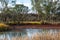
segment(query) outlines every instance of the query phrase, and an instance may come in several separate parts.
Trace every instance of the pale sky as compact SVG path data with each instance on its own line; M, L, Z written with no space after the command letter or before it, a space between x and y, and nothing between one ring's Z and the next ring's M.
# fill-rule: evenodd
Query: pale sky
M16 0L16 4L22 4L28 7L30 8L28 9L32 9L31 0ZM8 5L11 6L11 3ZM29 11L29 12L33 12L31 11L33 10ZM10 1L11 1L12 0L10 0Z
M30 10L29 12L32 12L31 8L32 10L31 0L16 0L16 4L22 4L28 7ZM12 6L11 3L12 0L10 0L9 3L9 5L7 6L11 7ZM2 7L1 4L0 2L0 7Z
M29 0L16 0L16 4L22 4L28 7L29 7L30 10L32 8L31 1ZM11 0L10 1L9 6L11 6Z
M24 5L29 7L29 10L32 6L31 5L31 1L29 0L17 0L17 2L15 3L20 4L24 4Z
M28 7L29 7L30 10L32 6L31 4L31 1L29 0L16 0L16 4L23 4ZM13 6L11 4L11 0L10 1L8 6ZM2 7L1 4L0 2L0 7Z

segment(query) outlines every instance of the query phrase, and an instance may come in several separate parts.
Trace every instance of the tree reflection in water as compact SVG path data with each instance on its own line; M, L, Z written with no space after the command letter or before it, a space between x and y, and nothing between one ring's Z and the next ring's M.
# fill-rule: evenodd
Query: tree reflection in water
M8 32L0 33L0 40L39 40L37 39L42 40L44 40L44 38L49 37L49 38L54 36L55 39L56 36L60 37L60 36L57 35L60 35L60 30L58 29L25 29L24 31L16 32ZM56 39L56 40L60 40L60 39ZM41 37L42 37L42 38L41 39Z

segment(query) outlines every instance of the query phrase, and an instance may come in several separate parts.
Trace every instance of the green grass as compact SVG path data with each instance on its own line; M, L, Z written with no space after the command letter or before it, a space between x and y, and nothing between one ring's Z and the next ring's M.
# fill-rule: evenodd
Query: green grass
M41 24L42 22L41 21L37 22L38 21L32 22L34 21L30 22L22 22L25 24Z
M43 22L41 21L22 21L24 22L20 21L22 22L10 22L6 24L13 24L11 25L16 24L33 24L31 25L36 24L41 24Z
M14 21L6 23L10 25L19 24L30 24L35 25L33 24L37 25L36 24L38 25L45 24L60 24L60 22L56 22L44 21L23 21L17 22L19 21L13 22Z

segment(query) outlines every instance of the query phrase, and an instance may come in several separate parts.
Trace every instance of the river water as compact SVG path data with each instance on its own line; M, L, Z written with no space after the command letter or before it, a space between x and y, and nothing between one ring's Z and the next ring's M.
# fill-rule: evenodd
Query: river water
M41 35L43 35L44 33L44 35L48 33L50 34L54 34L53 35L58 33L59 31L60 33L60 29L23 29L20 31L15 31L5 32L1 32L0 35L0 40L20 40L20 38L24 39L22 38L27 37L31 38L32 36L33 35L37 33Z

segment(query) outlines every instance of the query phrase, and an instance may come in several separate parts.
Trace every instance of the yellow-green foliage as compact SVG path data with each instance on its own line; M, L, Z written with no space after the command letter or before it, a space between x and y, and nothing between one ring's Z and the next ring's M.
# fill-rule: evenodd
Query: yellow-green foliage
M41 22L30 22L30 24L41 24Z
M0 23L0 27L7 27L9 26L3 23Z
M22 22L25 24L41 24L43 22L40 21L38 22Z
M42 24L42 21L37 22L39 21L25 21L21 22L17 23L19 22L10 22L7 24L13 24L11 25L16 24Z
M4 24L5 23L0 23L0 31L6 31L10 30L8 25Z

